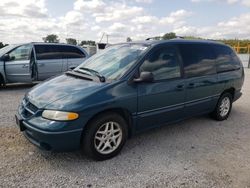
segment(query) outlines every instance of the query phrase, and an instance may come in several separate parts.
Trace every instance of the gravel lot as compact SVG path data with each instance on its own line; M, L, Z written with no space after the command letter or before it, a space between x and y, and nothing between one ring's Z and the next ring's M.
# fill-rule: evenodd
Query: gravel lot
M245 70L246 75L245 84L243 90L244 96L235 103L231 115L227 121L221 122L217 122L206 116L191 119L181 123L167 126L141 134L129 140L120 155L110 160L102 162L91 161L85 158L80 152L64 153L54 153L42 151L38 149L28 142L15 126L14 115L18 105L25 92L31 88L31 85L12 85L0 91L0 187L102 187L214 187L250 187L250 85L250 70Z

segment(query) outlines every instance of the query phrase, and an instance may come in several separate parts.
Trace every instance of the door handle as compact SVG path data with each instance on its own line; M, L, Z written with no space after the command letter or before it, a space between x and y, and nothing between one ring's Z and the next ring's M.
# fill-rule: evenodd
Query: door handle
M39 63L38 66L40 67L42 67L46 64L42 63Z
M28 68L30 66L26 64L21 67L23 68Z
M195 83L189 83L188 86L188 88L194 88L195 87Z
M184 89L184 84L180 85L178 85L176 86L176 90L180 91Z

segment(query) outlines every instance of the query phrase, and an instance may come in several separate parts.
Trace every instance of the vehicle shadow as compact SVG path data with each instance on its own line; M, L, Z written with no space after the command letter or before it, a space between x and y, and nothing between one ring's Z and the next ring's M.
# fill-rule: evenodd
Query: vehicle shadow
M19 90L28 89L33 87L38 83L19 83L17 84L7 84L6 86L0 87L0 92L2 91L15 90Z

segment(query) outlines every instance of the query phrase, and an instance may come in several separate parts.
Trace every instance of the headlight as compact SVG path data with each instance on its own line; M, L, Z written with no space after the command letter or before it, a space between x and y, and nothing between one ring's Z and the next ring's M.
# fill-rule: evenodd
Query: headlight
M68 121L77 119L80 116L76 113L70 112L57 111L53 110L44 110L42 114L42 118L43 117L47 119L59 121Z

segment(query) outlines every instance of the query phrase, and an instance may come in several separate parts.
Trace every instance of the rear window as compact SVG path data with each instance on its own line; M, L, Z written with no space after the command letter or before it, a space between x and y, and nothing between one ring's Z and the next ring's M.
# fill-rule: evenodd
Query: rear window
M215 54L216 54L217 68L217 72L225 72L234 70L240 68L240 61L235 53L230 47L224 46L220 45L222 46L217 45L219 46L214 46Z
M181 55L183 60L184 66L184 72L186 77L194 77L206 75L215 74L216 72L215 59L215 55L212 48L212 45L208 44L179 44L179 47Z
M81 50L76 47L70 46L60 46L60 51L62 52L63 56L63 58L71 59L76 58L85 58L86 56Z

